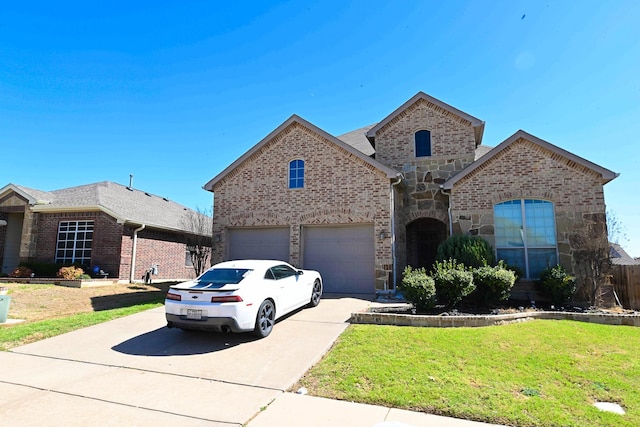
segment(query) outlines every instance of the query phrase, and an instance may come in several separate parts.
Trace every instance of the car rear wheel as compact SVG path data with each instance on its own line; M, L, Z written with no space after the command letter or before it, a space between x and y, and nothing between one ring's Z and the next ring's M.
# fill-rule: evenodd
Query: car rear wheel
M311 298L309 303L309 307L316 307L320 302L320 301L322 294L322 286L320 280L316 279L313 285L313 288Z
M275 306L271 300L265 300L261 305L259 309L256 317L256 321L254 331L254 335L260 338L267 337L271 332L273 328L275 321Z

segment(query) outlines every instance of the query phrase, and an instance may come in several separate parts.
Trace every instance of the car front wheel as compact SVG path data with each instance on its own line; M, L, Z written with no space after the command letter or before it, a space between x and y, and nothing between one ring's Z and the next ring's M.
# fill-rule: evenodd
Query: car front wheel
M271 332L273 328L275 321L275 307L272 301L266 299L261 305L259 309L256 317L256 321L254 330L254 334L259 338L263 338L268 336Z
M320 302L320 301L322 294L322 286L320 280L316 279L313 285L313 288L311 298L309 303L309 307L316 307Z

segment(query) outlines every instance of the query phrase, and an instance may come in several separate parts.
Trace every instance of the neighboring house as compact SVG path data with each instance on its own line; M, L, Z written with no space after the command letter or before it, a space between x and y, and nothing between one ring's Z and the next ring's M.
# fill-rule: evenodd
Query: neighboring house
M640 259L631 257L619 244L610 242L609 246L610 250L610 260L613 265L640 265Z
M141 280L147 270L156 265L158 274L152 279L185 279L195 276L185 244L185 233L184 218L196 212L170 200L135 189L111 182L96 183L47 192L10 184L0 189L0 258L3 274L11 273L21 262L38 262L67 264L74 263L92 268L98 266L113 280L130 281Z
M213 261L241 258L279 258L301 267L321 271L327 292L364 293L393 289L406 265L430 267L435 258L437 246L454 232L485 237L496 250L498 257L520 267L525 278L536 278L543 268L560 263L571 272L576 270L575 253L581 249L579 235L589 225L606 223L603 185L617 177L615 173L579 157L523 131L519 131L494 148L481 146L485 122L420 92L380 122L337 137L294 115L205 185L205 189L214 192L214 236Z

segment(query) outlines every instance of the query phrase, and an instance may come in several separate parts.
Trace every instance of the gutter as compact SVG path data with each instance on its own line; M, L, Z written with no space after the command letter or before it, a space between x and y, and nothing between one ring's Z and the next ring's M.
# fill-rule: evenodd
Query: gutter
M401 173L397 173L397 182L392 182L390 186L390 205L391 227L391 234L392 264L392 271L393 289L395 289L397 281L397 268L396 245L396 240L395 217L395 196L394 187L401 183L404 177Z
M451 190L448 191L450 192L446 192L444 188L444 185L440 185L440 190L442 194L447 196L448 198L448 206L447 211L448 215L449 227L449 236L452 236L452 223L451 202Z
M137 236L139 232L145 229L146 225L142 224L139 228L134 229L133 238L133 242L131 259L130 266L130 272L129 283L134 283L135 269L136 260L137 244Z

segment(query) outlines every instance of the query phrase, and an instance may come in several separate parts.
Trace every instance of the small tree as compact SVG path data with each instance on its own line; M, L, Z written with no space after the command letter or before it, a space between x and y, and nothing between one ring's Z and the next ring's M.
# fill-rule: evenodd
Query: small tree
M578 294L592 305L598 307L602 305L602 289L607 280L607 275L610 269L610 254L606 228L605 214L585 214L580 228L576 228L570 237L575 262L576 274L578 281Z
M211 209L204 209L204 211L197 207L195 211L190 211L183 217L182 226L185 231L184 238L194 271L197 277L207 269L211 254L212 240L212 231L213 221L211 213Z
M622 245L628 242L628 239L626 233L626 229L617 216L611 209L606 211L606 223L608 240L613 243Z

